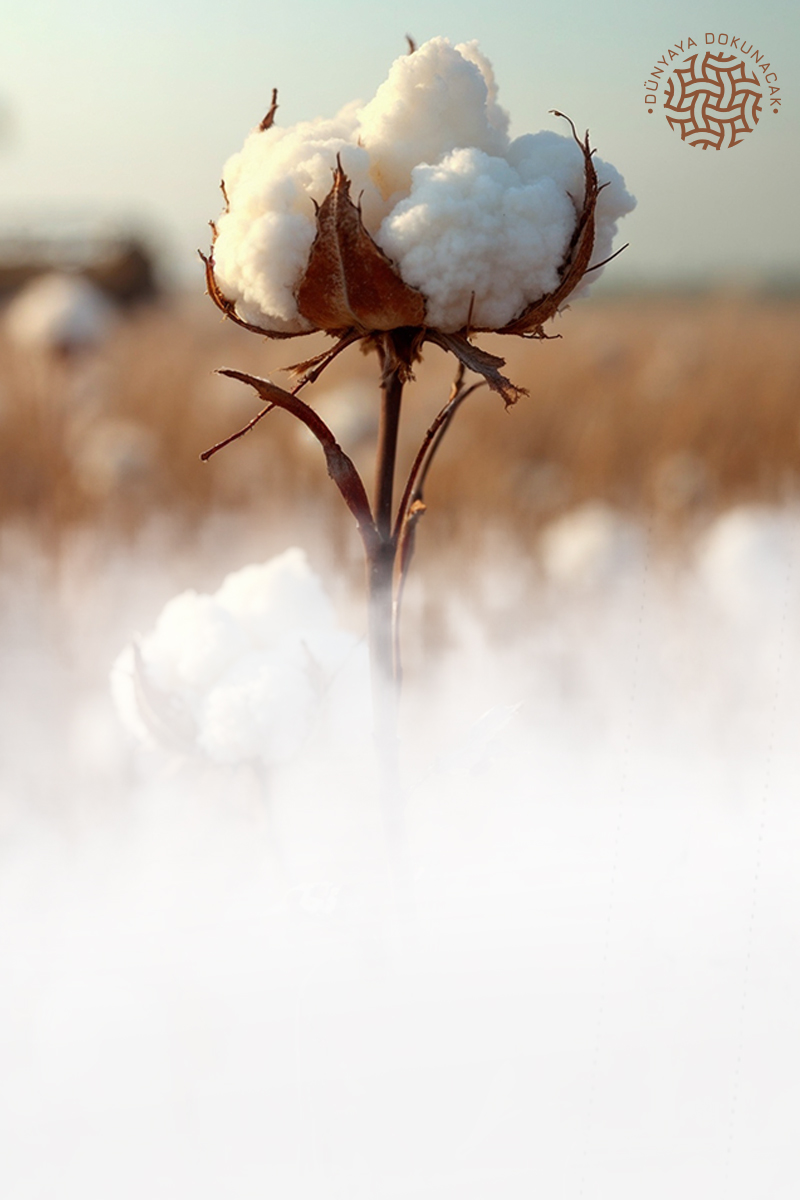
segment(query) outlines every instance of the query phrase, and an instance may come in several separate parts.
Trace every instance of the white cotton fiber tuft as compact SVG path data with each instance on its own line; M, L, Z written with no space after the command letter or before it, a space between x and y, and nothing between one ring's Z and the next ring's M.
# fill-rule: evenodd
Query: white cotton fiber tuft
M437 164L454 149L472 147L493 154L503 154L508 142L504 127L499 128L498 108L493 101L491 119L489 111L489 90L482 69L443 38L434 38L414 53L395 60L385 83L379 88L374 99L361 110L359 130L361 140L371 157L371 176L385 198L395 195L407 195L414 167L420 164ZM484 59L484 69L491 71L488 62Z
M299 749L308 731L308 718L315 701L314 689L300 645L279 651L254 653L243 657L231 668L208 694L204 708L199 744L212 760L232 764L261 759L269 763L278 763L287 760Z
M249 643L245 633L234 619L213 597L188 590L168 602L161 614L152 633L143 644L142 655L145 667L154 684L163 691L179 691L183 689L203 690L209 688L226 668L246 651Z
M213 596L186 591L166 604L151 633L122 652L112 670L112 693L124 724L139 740L186 752L199 751L217 763L261 762L268 766L286 761L298 750L327 706L351 705L352 711L363 708L366 691L365 665L357 637L339 628L331 602L300 549L292 549L264 564L248 566L228 576Z
M351 195L360 202L365 227L395 264L404 280L424 293L427 324L451 332L465 326L474 292L473 324L499 328L555 286L584 193L583 155L572 137L546 132L508 141L508 115L499 105L492 67L475 42L452 46L446 38L436 38L397 60L371 102L346 106L337 117L251 133L241 152L231 158L223 171L229 208L219 220L214 252L216 281L246 321L274 331L303 332L311 327L298 311L296 297L316 231L315 208L329 192L338 155L352 184ZM635 205L616 169L595 158L599 182L608 184L598 199L594 263L609 257L618 219Z
M333 606L319 579L309 566L305 553L296 547L267 563L247 566L227 576L216 595L217 602L232 615L254 640L265 646L269 646L294 634L302 636L313 630L336 630L336 619Z
M472 324L496 329L508 323L531 299L557 287L559 266L570 238L576 214L568 196L547 177L527 186L505 159L487 155L478 149L459 149L447 157L438 167L420 166L414 169L411 195L398 204L382 226L377 241L398 264L404 280L426 293L428 323L443 330L455 330L466 325L473 293L475 297Z

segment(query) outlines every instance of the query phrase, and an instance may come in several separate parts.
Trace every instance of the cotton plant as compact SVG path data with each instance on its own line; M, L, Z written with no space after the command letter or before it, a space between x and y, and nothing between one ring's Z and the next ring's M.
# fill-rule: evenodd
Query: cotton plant
M254 388L263 405L249 424L204 453L206 459L250 429L274 407L291 412L321 444L330 474L357 523L366 556L371 657L376 735L390 774L393 770L400 671L398 625L404 578L410 564L428 470L455 414L465 399L485 383L510 407L525 393L502 373L504 359L475 345L474 336L486 332L536 339L549 337L545 327L610 259L617 220L635 206L617 169L598 158L570 121L567 135L546 131L511 139L491 65L475 42L456 45L439 36L398 59L371 101L346 105L336 116L282 127L277 123L277 92L265 117L223 169L224 212L213 226L213 247L205 261L208 294L228 318L256 334L283 340L321 331L334 340L332 348L291 368L297 380L291 390L234 369L221 372ZM320 413L300 396L341 352L356 344L378 356L380 401L373 500L355 466ZM453 354L458 368L451 394L431 423L395 503L395 465L403 390L428 343ZM466 383L466 371L479 375L478 382Z
M216 592L207 595L188 589L168 602L151 632L124 648L112 670L112 692L123 723L140 742L185 756L200 757L225 767L251 763L264 773L288 763L318 730L326 728L338 738L343 712L358 720L368 688L364 649L357 636L341 628L332 603L302 550L293 548L265 563L250 565L227 576Z

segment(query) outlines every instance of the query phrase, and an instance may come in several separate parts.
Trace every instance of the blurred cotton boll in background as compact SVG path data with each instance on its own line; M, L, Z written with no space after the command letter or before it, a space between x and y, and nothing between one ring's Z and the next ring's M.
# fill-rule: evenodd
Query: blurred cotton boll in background
M569 512L547 525L539 537L539 555L546 576L551 583L561 588L588 589L613 586L615 582L628 579L631 572L644 558L645 547L640 528L606 504L591 502Z
M773 630L779 627L786 607L785 590L791 586L793 605L797 602L798 581L793 563L797 539L796 516L757 505L740 505L719 516L704 533L696 550L698 573L714 603L725 617L744 625L765 626Z
M36 276L14 296L6 308L3 322L20 399L26 404L33 441L42 453L72 461L76 480L92 479L87 490L97 495L108 488L93 486L103 474L119 475L114 467L108 472L89 443L95 441L96 424L113 404L107 376L107 362L103 352L121 320L117 308L98 287L77 273L51 272Z
M96 286L80 276L53 272L35 278L15 298L6 311L5 318L6 331L13 344L23 351L58 356L68 356L97 347L106 339L116 322L116 313L113 305Z
M119 712L128 729L144 742L191 754L201 753L215 763L234 765L251 762L269 767L288 761L315 731L334 735L348 745L347 730L368 727L368 687L365 652L357 637L340 628L331 602L301 549L291 549L263 565L251 565L229 575L213 596L186 591L167 603L150 634L125 648L112 670L112 689Z

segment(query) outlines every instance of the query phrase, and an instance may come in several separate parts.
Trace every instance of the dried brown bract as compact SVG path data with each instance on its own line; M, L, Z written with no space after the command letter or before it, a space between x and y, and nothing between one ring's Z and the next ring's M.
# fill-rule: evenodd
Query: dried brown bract
M376 244L364 226L360 210L350 199L350 182L342 169L341 162L337 162L332 189L317 212L317 232L305 272L297 292L297 302L300 313L319 329L340 336L350 329L362 331L365 336L372 332L384 332L405 326L422 327L425 323L425 303L422 294L405 284L389 258Z

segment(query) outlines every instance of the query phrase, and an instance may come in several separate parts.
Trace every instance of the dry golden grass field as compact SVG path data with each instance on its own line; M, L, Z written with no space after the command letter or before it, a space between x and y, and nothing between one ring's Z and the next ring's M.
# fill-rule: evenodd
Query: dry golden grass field
M484 337L482 344L506 356L509 376L531 393L507 412L496 395L482 388L461 409L433 469L426 495L428 509L418 541L420 553L433 558L446 546L471 552L487 530L500 531L524 550L552 517L594 498L647 520L654 535L672 539L734 502L782 502L796 493L800 479L800 302L729 294L698 297L645 296L579 301L553 328L562 337L544 343ZM192 528L212 511L239 510L290 536L311 516L322 538L357 563L359 546L317 448L286 413L272 412L255 430L204 465L199 453L250 419L259 405L245 386L214 374L224 365L283 380L280 367L310 356L323 341L266 342L224 321L210 303L199 298L146 308L119 325L103 349L70 361L37 359L0 340L0 522L26 528L47 544L58 544L64 533L88 525L118 538L134 532L162 512ZM303 395L324 413L346 450L368 473L376 410L376 359L350 349ZM407 395L400 469L448 393L454 365L436 348L430 348Z

